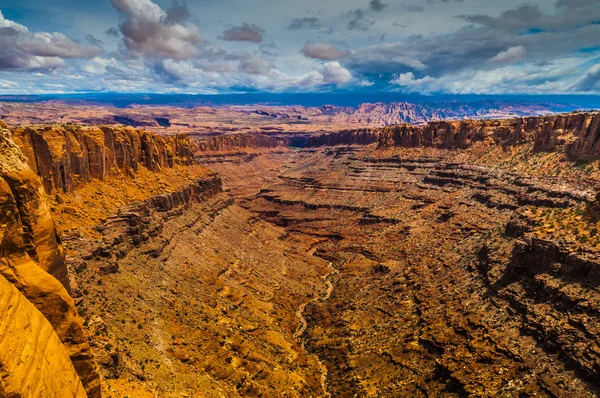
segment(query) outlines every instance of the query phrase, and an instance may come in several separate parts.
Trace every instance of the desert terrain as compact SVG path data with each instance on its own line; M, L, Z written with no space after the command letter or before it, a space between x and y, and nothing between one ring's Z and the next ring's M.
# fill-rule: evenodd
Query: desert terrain
M600 392L599 308L600 304L600 205L597 197L600 181L600 114L594 112L449 121L415 120L414 124L313 109L269 109L265 116L252 107L209 110L127 109L127 117L140 122L167 118L171 126L118 124L110 108L45 104L2 108L0 188L3 209L0 271L1 340L12 339L15 350L0 352L3 373L0 395L119 397L281 397L455 397L478 396L594 397ZM25 392L22 381L34 378L38 381Z

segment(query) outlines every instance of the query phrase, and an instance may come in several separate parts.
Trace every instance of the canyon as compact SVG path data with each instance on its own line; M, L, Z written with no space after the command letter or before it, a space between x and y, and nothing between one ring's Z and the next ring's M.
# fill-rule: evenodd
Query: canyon
M0 125L0 188L2 207L0 255L0 396L179 397L259 396L263 397L492 396L595 397L600 391L600 289L600 143L600 113L592 112L482 120L424 121L418 125L398 124L396 119L370 124L355 114L353 123L305 123L301 129L258 127L255 114L240 119L234 131L211 128L157 136L158 129L76 121L44 124L25 124L21 110ZM360 112L379 114L367 107Z

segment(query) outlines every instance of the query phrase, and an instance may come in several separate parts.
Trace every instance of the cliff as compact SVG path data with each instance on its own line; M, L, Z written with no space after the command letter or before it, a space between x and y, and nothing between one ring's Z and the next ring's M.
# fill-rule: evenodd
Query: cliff
M0 310L2 314L0 329L0 367L3 379L0 391L9 396L86 396L79 386L84 385L88 397L100 397L100 386L97 368L74 303L68 292L69 286L63 248L57 236L41 180L26 163L26 158L12 139L12 135L4 123L0 122L0 245Z
M190 165L194 163L189 137L182 135L163 137L129 127L107 126L82 126L67 124L65 125L40 125L15 128L14 133L14 140L26 156L28 164L42 179L46 192L51 193L56 191L69 192L94 178L102 180L109 176L121 173L129 175L141 165L150 170L155 171L178 164Z
M379 145L383 147L389 146L410 147L422 146L448 149L455 148L466 148L475 142L491 139L497 144L504 145L513 145L523 143L533 143L533 151L555 151L564 148L568 156L573 160L585 160L598 159L600 155L600 113L591 112L589 113L576 113L539 117L532 117L498 120L465 121L447 122L433 122L423 126L398 125L380 130Z
M345 130L309 137L306 145L307 147L330 146L344 144L352 144L367 145L378 141L382 132L378 129L357 129L355 130Z
M281 138L255 134L237 134L235 135L220 136L201 141L193 144L196 153L201 152L220 152L229 151L237 149L248 149L267 148L288 147L288 140Z
M571 160L591 160L600 158L600 112L579 112L575 113L538 117L528 117L508 119L452 121L431 122L423 126L403 124L381 128L348 130L323 134L309 138L306 146L311 147L339 145L366 145L377 142L379 147L432 147L444 149L465 149L475 143L489 140L498 145L515 145L532 142L534 152L563 150Z

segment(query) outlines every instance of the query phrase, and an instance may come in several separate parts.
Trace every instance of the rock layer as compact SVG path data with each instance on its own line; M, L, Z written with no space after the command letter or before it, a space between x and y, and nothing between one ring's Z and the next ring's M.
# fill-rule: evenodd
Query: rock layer
M194 144L196 152L221 152L244 149L250 149L271 148L284 147L288 146L288 140L284 138L272 137L264 135L254 134L233 134L235 135L221 136L212 138L195 143Z
M43 375L55 379L55 383L71 384L63 396L85 396L84 392L78 391L78 385L83 383L89 397L100 397L100 385L96 366L73 301L67 291L69 285L63 250L57 236L41 181L25 162L25 157L13 140L11 133L2 122L0 126L0 225L0 273L3 285L9 282L13 285L12 289L6 286L2 288L7 294L6 298L21 310L17 312L8 304L2 308L6 331L13 327L24 328L20 333L1 340L2 368L6 386L16 394L27 396L47 396L42 395L29 395L43 387L31 382L32 378ZM34 352L13 351L12 347L24 347L32 338L37 338ZM19 356L33 367L12 366L19 361L14 358ZM32 328L27 329L22 317L31 319ZM77 371L78 378L69 372L73 368ZM54 396L61 391L53 391L49 396ZM48 361L56 362L53 364L42 364ZM52 375L52 369L60 372ZM18 289L20 296L16 294L14 289ZM48 386L56 385L48 381Z
M312 147L347 144L365 145L377 142L379 147L432 147L444 149L464 149L470 147L473 143L491 140L498 145L515 145L532 142L534 151L554 151L564 149L571 160L591 160L600 158L600 113L590 112L588 113L576 113L548 116L493 120L480 120L431 122L423 126L404 124L377 129L368 129L348 130L324 134L309 139L307 146Z
M104 126L96 127L67 124L65 125L40 125L16 128L14 132L14 139L27 157L28 163L35 172L42 177L47 193L58 191L69 192L94 178L103 180L109 176L121 173L129 175L141 165L152 171L157 171L164 167L171 167L175 164L193 165L193 157L189 137L182 135L162 137L146 132L127 127Z

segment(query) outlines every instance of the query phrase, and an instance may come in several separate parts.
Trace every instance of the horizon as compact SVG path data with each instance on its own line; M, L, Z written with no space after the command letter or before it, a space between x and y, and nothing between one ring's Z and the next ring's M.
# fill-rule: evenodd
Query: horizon
M385 92L379 93L296 93L292 92L280 93L259 92L247 93L194 94L186 93L158 93L146 92L134 93L112 92L89 92L85 93L12 94L0 94L0 103L21 102L33 103L51 101L60 101L69 104L78 103L104 105L109 104L121 109L135 105L154 105L190 107L207 105L216 106L245 106L250 105L273 106L292 106L319 107L327 105L356 108L363 104L371 104L382 103L387 105L395 103L430 104L499 102L500 103L543 104L569 107L564 111L579 110L593 110L600 109L600 97L595 95L487 95L483 94L455 95L445 94L433 95L406 94Z

